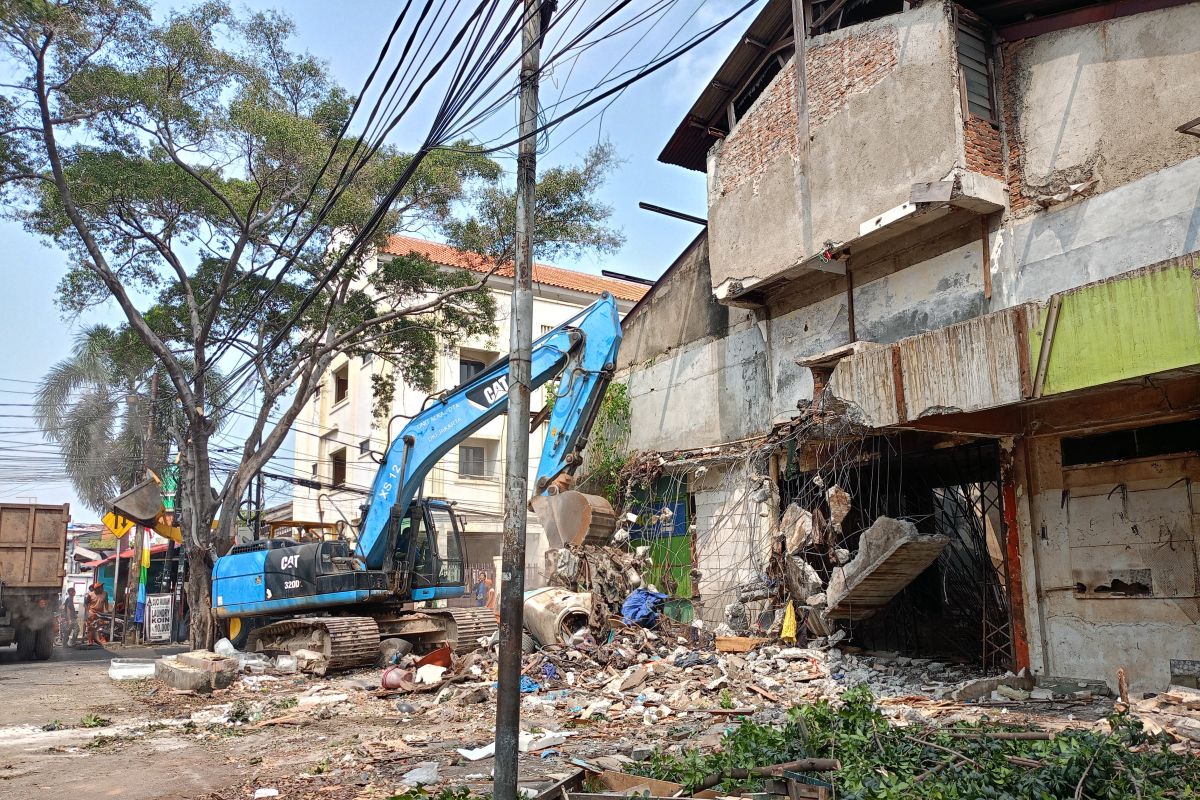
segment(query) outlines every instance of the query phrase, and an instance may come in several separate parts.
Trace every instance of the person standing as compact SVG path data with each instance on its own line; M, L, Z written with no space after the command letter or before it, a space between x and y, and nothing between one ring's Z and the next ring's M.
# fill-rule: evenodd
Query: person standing
M62 646L67 647L74 644L78 614L76 607L76 589L72 586L68 590L61 607L60 632Z
M85 600L85 609L87 624L87 645L102 644L107 641L101 617L108 609L108 597L103 585L99 582L94 582Z
M475 578L476 583L474 587L476 607L485 607L487 602L488 588L486 582L486 573L481 570L477 570Z

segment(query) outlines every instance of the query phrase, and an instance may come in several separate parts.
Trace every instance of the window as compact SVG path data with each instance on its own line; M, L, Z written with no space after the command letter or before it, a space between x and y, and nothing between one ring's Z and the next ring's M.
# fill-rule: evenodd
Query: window
M903 11L906 5L900 0L864 0L860 2L850 2L846 0L813 0L809 3L808 18L810 22L809 36L827 33L867 21Z
M362 363L364 366L370 364L373 360L373 354L369 352L362 356Z
M1184 453L1195 453L1200 451L1200 419L1078 437L1062 438L1061 443L1062 463L1065 467Z
M337 487L345 486L347 475L347 457L345 447L331 453L332 472L331 479L332 486Z
M359 444L359 454L364 455L370 452L370 439L362 439Z
M558 326L550 325L541 325L540 328L539 338L549 333L554 330Z
M794 46L789 43L781 47L767 56L749 81L735 94L728 111L730 128L745 115L794 54Z
M340 403L348 398L349 388L349 384L348 365L344 365L333 372L334 390L333 400L334 404Z
M469 382L477 375L484 371L485 365L482 361L465 358L460 358L460 370L459 381L460 385Z
M995 112L993 80L993 66L991 56L990 35L983 26L964 18L960 12L957 16L957 53L961 79L960 90L965 113L996 123L997 119Z
M459 476L484 478L489 476L488 466L486 458L486 449L481 446L460 445L458 449L459 457Z
M311 473L314 477L318 475L319 467L318 463L314 462L311 466Z

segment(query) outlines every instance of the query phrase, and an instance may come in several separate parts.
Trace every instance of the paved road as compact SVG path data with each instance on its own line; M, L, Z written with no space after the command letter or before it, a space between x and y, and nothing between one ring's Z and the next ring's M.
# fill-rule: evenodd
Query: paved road
M56 650L52 661L17 662L14 649L0 649L0 798L119 798L123 800L148 800L152 798L189 798L204 795L236 779L239 771L226 765L227 747L202 747L187 737L168 732L149 737L142 735L147 723L154 721L143 704L106 676L111 657L153 658L158 653L181 649L140 647L85 650ZM112 721L108 727L86 728L80 724L89 713ZM43 727L55 721L68 727L47 732Z

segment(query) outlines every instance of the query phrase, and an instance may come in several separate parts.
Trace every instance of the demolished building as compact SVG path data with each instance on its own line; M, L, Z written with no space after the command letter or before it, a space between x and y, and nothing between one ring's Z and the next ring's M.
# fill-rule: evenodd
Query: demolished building
M631 536L652 543L661 573L708 624L754 624L760 601L789 581L779 566L797 558L828 584L859 550L861 537L881 516L907 521L927 544L892 548L862 598L838 611L823 592L791 599L814 610L809 630L836 623L859 646L918 655L952 655L987 666L1110 683L1122 667L1136 691L1194 682L1200 671L1200 577L1194 480L1200 476L1200 135L1194 77L1200 66L1200 4L1168 0L1090 4L1036 0L928 2L769 0L668 141L659 160L708 174L708 224L626 317L618 378L626 385L631 423L626 478L639 518Z

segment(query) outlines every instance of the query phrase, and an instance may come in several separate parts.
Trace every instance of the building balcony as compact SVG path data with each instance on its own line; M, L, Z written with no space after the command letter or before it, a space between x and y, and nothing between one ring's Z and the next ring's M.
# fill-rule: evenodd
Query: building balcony
M845 274L847 258L930 225L944 231L947 216L958 222L1004 209L1006 199L996 98L992 87L991 34L965 9L935 1L822 33L825 3L803 4L811 36L794 38L791 2L771 0L664 149L661 160L706 171L708 178L709 243L713 292L729 305L760 306L771 290L806 275Z

